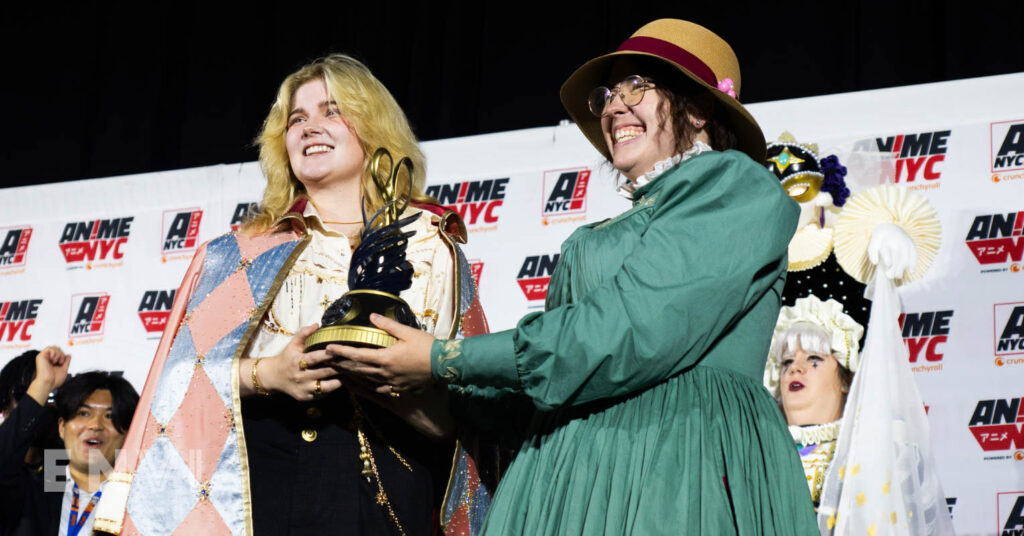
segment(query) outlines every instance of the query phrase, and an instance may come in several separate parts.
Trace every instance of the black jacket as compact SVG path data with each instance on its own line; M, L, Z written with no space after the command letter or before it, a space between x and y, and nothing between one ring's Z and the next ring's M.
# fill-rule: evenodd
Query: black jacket
M44 474L41 468L28 467L24 462L24 458L38 430L55 427L56 418L51 408L41 406L26 394L0 427L0 533L4 536L45 536L58 534L62 503L63 491L44 492ZM61 469L60 477L65 473Z

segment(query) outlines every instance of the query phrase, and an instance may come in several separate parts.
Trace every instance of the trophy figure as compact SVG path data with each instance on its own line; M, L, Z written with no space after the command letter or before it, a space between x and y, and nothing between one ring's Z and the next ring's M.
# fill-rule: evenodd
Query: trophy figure
M323 315L320 328L305 340L305 352L315 351L336 343L350 346L379 348L393 345L397 340L386 332L374 326L369 319L371 313L381 314L408 326L419 328L415 315L399 294L411 286L414 268L406 258L408 240L415 232L402 232L402 227L414 221L419 215L414 215L398 220L399 216L408 205L412 190L413 170L411 159L405 157L395 164L390 153L383 147L375 152L370 164L370 172L384 202L383 206L367 221L364 208L363 216L364 228L361 232L361 242L353 251L348 278L349 291L331 304ZM409 188L404 196L398 189L399 176L403 171L408 178Z

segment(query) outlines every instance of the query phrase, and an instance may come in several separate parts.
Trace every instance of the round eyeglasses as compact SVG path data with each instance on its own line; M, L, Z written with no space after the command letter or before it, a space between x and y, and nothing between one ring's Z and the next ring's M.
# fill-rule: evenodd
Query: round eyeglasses
M612 88L600 86L591 91L588 98L588 107L595 116L601 117L613 98L617 95L622 99L623 104L629 107L638 105L642 100L646 90L655 87L652 80L636 75L631 75Z

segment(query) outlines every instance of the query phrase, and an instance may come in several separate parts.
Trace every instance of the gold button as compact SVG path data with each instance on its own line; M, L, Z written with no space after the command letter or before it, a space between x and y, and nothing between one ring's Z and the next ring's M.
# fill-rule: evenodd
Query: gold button
M309 407L306 411L307 416L312 419L319 419L322 415L321 410L316 407Z
M307 442L312 442L316 440L318 435L317 431L313 429L304 429L301 433L302 438Z

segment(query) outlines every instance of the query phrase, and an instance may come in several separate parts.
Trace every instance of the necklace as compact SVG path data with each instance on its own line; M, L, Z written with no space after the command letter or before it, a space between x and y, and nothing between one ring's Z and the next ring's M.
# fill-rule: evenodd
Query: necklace
M360 224L364 223L361 220L357 221L350 222L336 221L331 221L323 220L323 223L328 224L336 224L349 225Z

